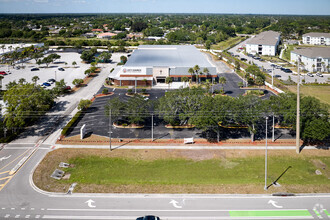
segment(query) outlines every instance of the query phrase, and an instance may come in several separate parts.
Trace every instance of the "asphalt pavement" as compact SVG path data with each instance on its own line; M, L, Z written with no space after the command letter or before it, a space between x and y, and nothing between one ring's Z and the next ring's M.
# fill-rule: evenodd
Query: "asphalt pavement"
M35 152L0 191L0 218L5 219L105 219L134 219L146 215L156 215L162 219L282 219L326 219L329 217L330 205L330 194L317 194L313 195L309 194L285 197L266 194L262 195L240 195L202 194L83 194L73 193L71 194L46 192L39 189L33 184L32 177L33 172L36 166L46 154L52 150L50 145L42 145L37 147L30 145L24 148L29 149L38 148ZM22 146L11 144L0 151L0 158L8 157L14 149ZM8 170L10 166L4 167L12 161L6 159L0 168L0 172L4 172ZM13 159L17 157L12 155Z

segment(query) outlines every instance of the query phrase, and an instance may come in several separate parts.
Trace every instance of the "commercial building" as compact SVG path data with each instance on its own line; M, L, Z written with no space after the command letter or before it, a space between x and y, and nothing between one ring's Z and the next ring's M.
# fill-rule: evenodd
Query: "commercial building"
M247 40L246 47L246 52L249 54L257 54L262 55L275 56L277 53L277 49L280 42L280 33L273 31L267 31L261 33L248 41Z
M295 62L299 61L298 60L299 55L301 57L301 61L305 69L311 72L316 72L314 71L321 72L328 72L329 70L330 58L330 48L326 47L308 47L303 48L297 48L293 51L291 51L291 61L295 63Z
M166 77L171 77L173 82L182 82L182 77L187 77L191 79L196 76L189 73L188 70L196 65L200 67L199 75L200 79L206 80L204 79L216 80L218 76L217 75L216 68L210 64L204 55L191 45L141 45L133 52L124 66L118 66L109 76L110 80L117 85L123 86L130 85L143 85L152 86L158 83L165 83ZM208 73L203 73L204 68L207 68Z
M312 33L307 33L302 36L303 42L303 44L318 45L330 45L330 33L326 33L310 32Z

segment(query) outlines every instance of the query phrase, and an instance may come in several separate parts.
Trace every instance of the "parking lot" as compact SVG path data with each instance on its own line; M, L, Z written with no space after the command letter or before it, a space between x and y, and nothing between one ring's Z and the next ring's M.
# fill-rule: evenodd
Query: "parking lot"
M246 62L250 62L256 64L256 65L265 69L270 70L266 72L271 76L273 67L272 68L272 63L268 61L261 61L250 56L250 57L246 55L241 52L238 52L238 48L243 48L246 43L249 39L242 42L229 50L229 52L233 53L234 56L237 56L238 59L246 59L245 63ZM297 73L293 72L291 72L284 70L287 68L274 68L274 73L273 71L274 77L275 77L284 81L288 80L290 76L290 78L295 82L299 81L298 80ZM321 83L326 83L328 79L329 75L330 74L323 74L323 77L318 76L314 74L312 76L308 76L308 75L301 72L300 81L301 83L303 79L304 79L306 83L312 83L316 82ZM284 64L282 67L285 66Z
M72 52L58 52L57 54L61 56L61 58L53 63L49 64L48 69L44 63L39 67L34 60L30 60L24 63L16 64L14 69L11 65L10 67L4 65L0 66L0 71L10 72L10 74L4 75L4 79L2 81L3 89L9 82L16 81L16 83L19 79L24 78L28 82L32 82L32 77L37 76L40 78L37 83L40 84L45 82L50 79L54 79L57 81L64 79L67 85L73 87L72 81L77 78L82 79L85 77L84 71L89 68L90 64L81 63L80 54ZM40 70L31 71L32 68L37 68ZM71 65L75 61L78 65ZM64 69L60 72L59 68ZM52 88L54 85L53 83L52 86L47 88ZM50 54L44 55L46 56Z

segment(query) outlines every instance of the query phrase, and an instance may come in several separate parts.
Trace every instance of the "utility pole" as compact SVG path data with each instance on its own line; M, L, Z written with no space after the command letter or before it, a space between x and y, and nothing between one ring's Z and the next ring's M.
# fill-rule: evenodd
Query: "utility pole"
M264 190L267 190L267 123L268 117L266 117L266 137L265 142L266 140L265 149L265 183Z
M154 138L153 137L153 114L150 116L152 116L151 121L152 126L151 127L151 131L152 137L151 135L152 142Z
M109 146L110 144L109 148L110 146L110 151L112 151L111 135L112 131L111 127L112 123L111 116L112 111L110 108L109 115Z
M275 122L274 124L275 120L274 113L273 115L273 121L272 134L272 142L276 141L275 140L274 136L274 132Z
M296 153L299 154L300 152L300 67L300 56L298 56L298 72L297 89L297 104L296 127Z

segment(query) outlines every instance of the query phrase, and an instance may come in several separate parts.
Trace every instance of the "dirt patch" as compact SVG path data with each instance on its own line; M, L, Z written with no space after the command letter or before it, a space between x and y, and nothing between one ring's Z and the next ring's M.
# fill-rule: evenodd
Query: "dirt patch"
M319 168L323 176L324 174L329 180L330 178L330 171L327 165L324 163L319 159L314 159L310 161L314 164L315 167Z

